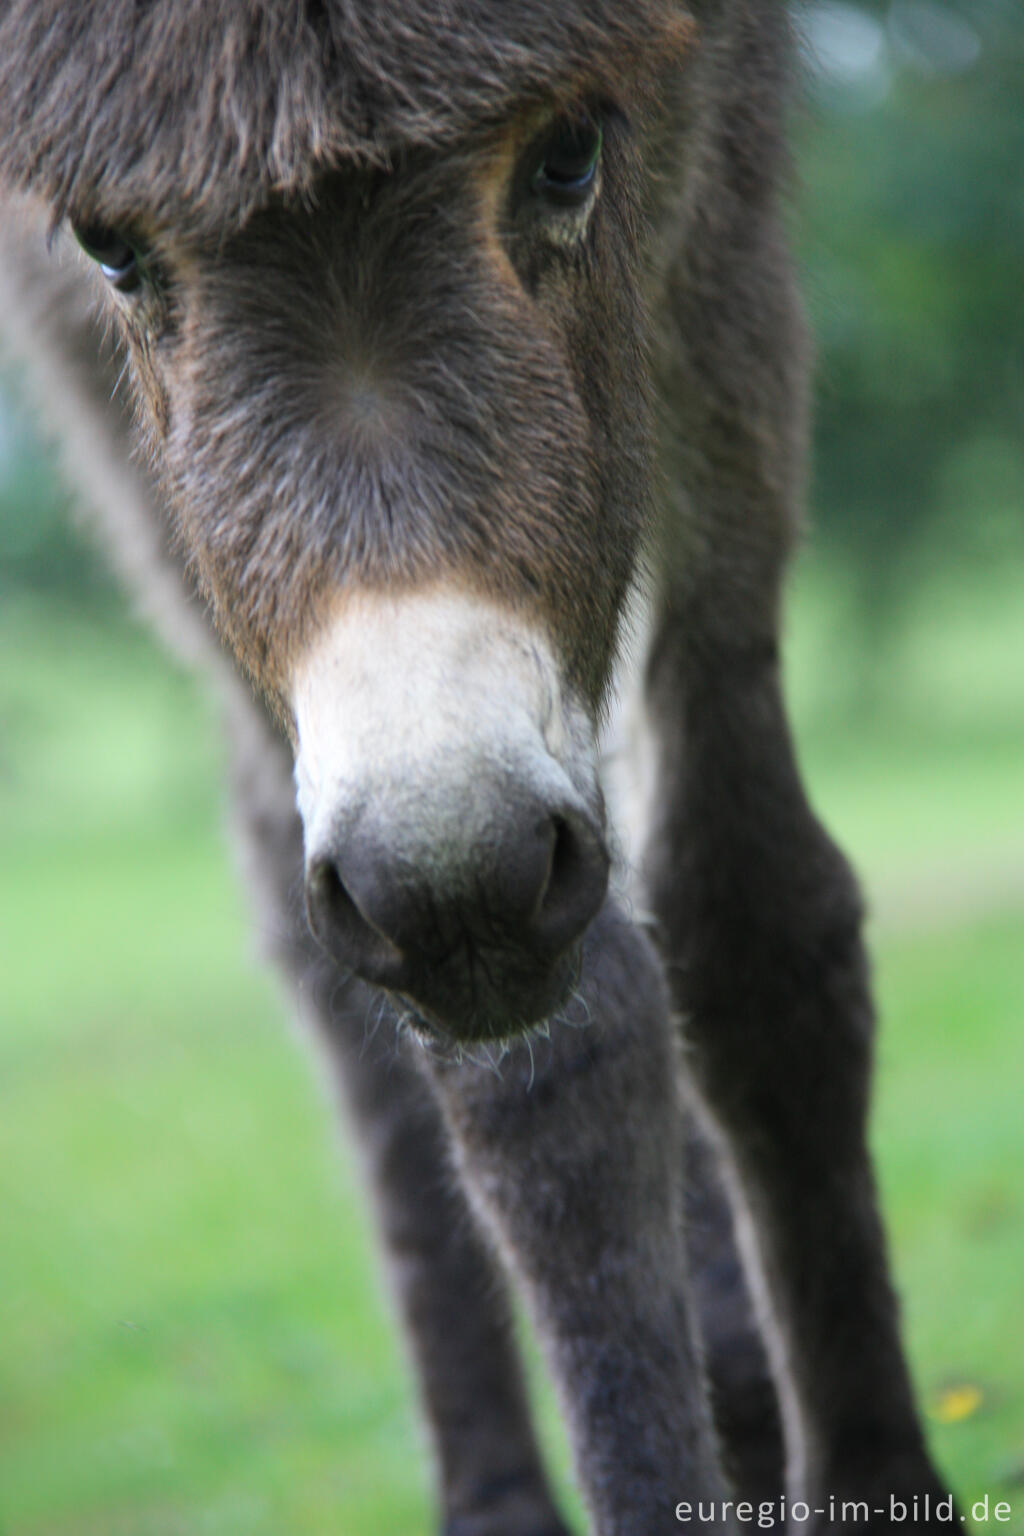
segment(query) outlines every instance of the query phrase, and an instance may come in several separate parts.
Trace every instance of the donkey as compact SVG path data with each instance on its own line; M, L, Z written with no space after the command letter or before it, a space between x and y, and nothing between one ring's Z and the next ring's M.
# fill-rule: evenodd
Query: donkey
M788 1501L797 1524L839 1528L844 1500L863 1501L858 1522L886 1530L893 1497L933 1525L945 1500L913 1407L865 1140L872 1020L856 884L803 794L779 690L779 582L800 521L808 349L781 225L790 29L778 0L420 0L394 10L372 0L66 3L8 0L0 15L0 143L5 181L4 303L120 565L168 637L218 679L229 721L239 822L268 940L346 1085L359 1124L435 1446L445 1536L566 1536L543 1474L510 1329L509 1278L527 1300L564 1408L581 1489L595 1536L653 1536L693 1519L730 1530L738 1496ZM138 427L114 385L128 363Z

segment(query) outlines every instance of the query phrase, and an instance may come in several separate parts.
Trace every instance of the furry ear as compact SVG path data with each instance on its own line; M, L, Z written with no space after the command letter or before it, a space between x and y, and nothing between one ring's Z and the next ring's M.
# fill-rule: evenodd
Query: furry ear
M62 213L113 216L157 207L165 216L217 223L244 216L274 191L303 193L325 166L350 158L385 164L401 144L438 142L508 113L518 101L556 95L571 81L601 82L611 59L619 69L640 53L663 66L691 25L677 0L408 0L399 8L380 0L329 0L302 5L286 0L168 0L160 6L117 0L94 6L69 6L62 0L6 0L0 20L0 176L16 185L34 188Z

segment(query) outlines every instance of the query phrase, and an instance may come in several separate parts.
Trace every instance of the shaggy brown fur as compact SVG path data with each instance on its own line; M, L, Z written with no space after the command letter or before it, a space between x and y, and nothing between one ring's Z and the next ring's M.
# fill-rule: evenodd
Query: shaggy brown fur
M777 647L780 578L800 517L807 351L780 224L789 28L778 0L415 0L307 0L114 0L103 6L10 0L0 13L0 152L8 193L0 282L117 558L219 681L226 703L249 876L276 953L346 1082L367 1155L436 1446L445 1536L565 1536L539 1466L501 1276L510 1271L531 1305L568 1418L579 1478L596 1536L649 1536L675 1529L679 1501L776 1498L782 1491L781 1417L792 1497L867 1501L873 1530L886 1529L890 1496L940 1495L911 1400L865 1142L872 1027L856 885L804 799L780 699ZM651 636L641 666L653 763L637 901L653 914L653 940L604 889L607 860L598 794L572 819L512 773L463 775L483 846L428 846L425 868L402 866L387 839L423 786L394 782L353 834L305 851L291 780L296 670L330 620L370 593L471 592L552 648L561 687L592 734L600 731L628 592L646 587ZM93 277L62 237L47 255L44 230L65 218L124 280L103 298L120 338L112 349L84 295ZM128 466L128 427L109 390L126 349L153 464ZM583 122L598 150L575 190L544 179L561 137ZM507 1035L499 1070L437 1047L442 1036ZM196 578L241 669L258 681L263 703L224 665L192 592ZM375 945L399 977L388 1000L365 986ZM371 1008L415 1028L365 1040ZM549 837L540 886L519 844ZM296 894L303 880L326 951L315 945ZM460 970L460 987L435 988L442 967ZM762 1329L754 1329L732 1226Z
M692 31L691 19L663 0L602 0L588 6L550 6L539 0L507 6L500 0L439 0L407 6L255 0L226 0L212 9L204 0L181 0L172 6L113 0L102 8L70 8L60 0L12 0L0 21L0 131L11 179L33 183L58 211L88 207L101 188L113 193L129 215L155 202L172 218L208 218L215 233L262 204L270 187L282 193L308 194L320 173L345 161L387 165L411 147L452 142L482 122L503 123L526 102L549 102L571 93L577 80L617 89L626 74L678 52ZM67 122L81 122L85 133L69 140Z

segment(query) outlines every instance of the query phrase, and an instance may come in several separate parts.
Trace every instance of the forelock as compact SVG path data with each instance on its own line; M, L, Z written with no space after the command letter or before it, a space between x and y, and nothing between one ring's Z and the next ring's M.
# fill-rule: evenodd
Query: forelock
M8 0L0 18L0 176L45 195L58 212L137 207L221 222L244 217L273 191L302 195L324 168L346 161L386 165L407 145L437 144L504 115L520 100L556 95L576 82L610 86L646 54L679 51L689 33L689 11L676 0L403 0L217 0L104 0L104 4L68 5L65 0Z

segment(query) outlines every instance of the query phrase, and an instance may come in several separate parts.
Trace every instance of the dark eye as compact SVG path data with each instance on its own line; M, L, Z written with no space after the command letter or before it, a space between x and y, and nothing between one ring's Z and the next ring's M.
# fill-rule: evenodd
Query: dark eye
M601 154L603 136L600 123L585 112L560 118L553 126L542 147L540 159L532 178L533 189L554 204L565 207L579 206L588 198L595 181Z
M128 293L137 288L141 280L138 251L120 232L100 225L84 224L73 224L72 228L78 242L87 255L98 264L104 276L119 292Z

